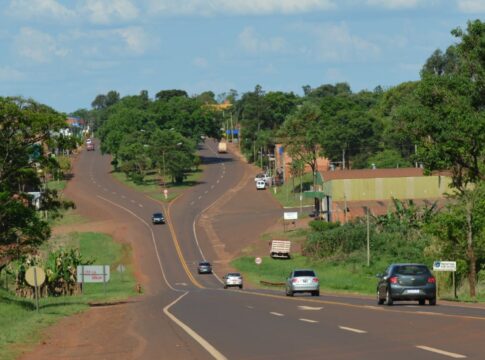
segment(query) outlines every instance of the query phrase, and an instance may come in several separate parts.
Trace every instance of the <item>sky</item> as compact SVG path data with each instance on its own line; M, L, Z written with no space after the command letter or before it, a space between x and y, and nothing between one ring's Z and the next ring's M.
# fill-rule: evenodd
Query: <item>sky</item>
M347 82L355 92L380 86L386 89L406 81L418 80L420 71L427 58L437 49L444 50L458 40L451 35L451 30L458 27L466 30L467 20L485 19L485 0L0 0L0 96L20 96L33 99L62 112L69 113L81 108L90 109L95 96L115 90L122 96L138 94L146 89L152 99L159 90L182 89L192 96L209 90L218 95L235 88L240 95L261 85L264 91L286 91L302 95L302 86L309 85L314 88L324 84Z

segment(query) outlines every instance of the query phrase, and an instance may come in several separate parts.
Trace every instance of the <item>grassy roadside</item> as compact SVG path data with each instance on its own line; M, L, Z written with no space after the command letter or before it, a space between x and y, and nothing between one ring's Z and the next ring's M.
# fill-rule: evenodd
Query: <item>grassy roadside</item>
M78 313L89 308L89 303L96 302L110 302L124 299L135 295L135 280L132 267L128 261L131 257L131 250L129 246L115 242L112 238L104 234L94 233L71 233L71 234L55 238L42 250L46 252L59 246L70 247L79 247L84 258L96 259L95 264L109 264L111 269L110 279L104 295L103 284L85 284L84 294L77 296L50 297L41 299L39 315L35 311L35 302L31 299L19 298L4 290L4 278L0 279L0 352L2 360L14 359L22 352L30 349L41 340L42 330L64 317ZM122 275L116 271L116 267L122 263L126 266L126 272ZM14 279L9 279L11 286Z
M177 197L187 189L192 187L200 181L203 173L203 165L201 170L189 173L184 183L180 184L167 183L168 197L166 200L163 193L164 187L160 184L161 180L159 175L155 173L151 173L146 176L142 184L137 184L127 177L125 173L121 172L112 172L112 176L119 181L133 189L146 195L147 196L159 201L169 202Z
M270 189L272 194L283 207L300 207L300 177L296 177L291 179L284 184L280 186L276 187L276 194L274 191L274 187ZM306 174L301 178L302 187L302 191L308 190L312 184L312 174ZM308 206L314 204L313 199L309 198L302 197L301 206Z

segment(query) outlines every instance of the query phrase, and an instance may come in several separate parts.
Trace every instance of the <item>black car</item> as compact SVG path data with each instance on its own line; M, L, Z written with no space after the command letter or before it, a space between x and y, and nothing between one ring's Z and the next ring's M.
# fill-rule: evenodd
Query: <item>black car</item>
M155 224L165 224L165 220L164 216L161 212L157 212L152 215L152 223Z
M382 304L393 305L393 301L418 301L420 305L424 305L426 300L432 305L436 305L436 280L426 265L422 264L417 264L397 263L389 266L384 274L378 274L377 276L379 279L377 287L377 302L380 306Z
M201 274L211 274L212 272L212 268L210 263L203 261L205 262L200 262L198 266L198 273Z

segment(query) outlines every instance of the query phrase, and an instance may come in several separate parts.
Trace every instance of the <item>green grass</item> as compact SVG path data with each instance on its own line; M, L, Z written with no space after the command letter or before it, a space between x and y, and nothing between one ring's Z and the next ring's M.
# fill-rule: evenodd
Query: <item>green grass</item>
M167 183L168 197L166 200L163 193L164 188L161 184L161 177L156 173L151 173L146 176L142 184L137 184L127 177L125 173L119 172L113 172L112 176L126 185L154 199L161 201L166 201L168 202L174 199L187 189L192 187L200 181L203 172L199 170L187 174L187 177L182 184L176 184L169 182Z
M273 190L273 188L271 192L273 195L280 203L284 207L300 207L300 178L295 176L294 181L290 179L284 184L276 188L276 195ZM303 191L308 190L313 182L312 178L312 174L305 174L302 179L303 187ZM306 198L302 196L301 206L308 206L314 204L314 198Z
M84 258L96 258L95 264L109 264L111 269L110 281L107 285L105 295L103 284L85 284L83 295L44 298L40 300L40 310L38 315L35 310L35 302L31 299L19 298L4 289L4 276L0 280L0 350L1 358L7 360L17 358L22 351L29 350L40 341L43 329L57 322L60 318L78 313L89 308L89 303L99 303L123 300L135 295L135 280L132 267L127 261L131 256L131 250L129 246L114 242L108 235L96 233L72 233L68 239L63 238L64 245L79 247ZM122 280L121 274L117 272L116 267L121 263L125 264L126 270ZM59 242L58 238L53 242ZM12 284L13 279L9 279Z
M58 218L52 220L51 218L50 222L50 226L54 227L66 225L82 224L88 221L89 220L80 215L75 213L73 209L67 209L69 210L61 211L62 216Z
M52 181L48 181L47 186L49 189L54 190L60 191L64 190L67 184L67 181L65 180L50 180Z
M276 283L283 283L293 269L302 268L311 268L316 271L320 281L321 290L339 291L368 294L373 294L375 289L376 281L374 269L368 269L355 264L337 265L331 263L319 262L314 262L303 256L296 254L290 260L282 259L273 259L269 256L263 257L263 261L261 265L256 265L254 261L254 257L245 256L234 260L231 264L246 276L252 284L259 285L261 280Z

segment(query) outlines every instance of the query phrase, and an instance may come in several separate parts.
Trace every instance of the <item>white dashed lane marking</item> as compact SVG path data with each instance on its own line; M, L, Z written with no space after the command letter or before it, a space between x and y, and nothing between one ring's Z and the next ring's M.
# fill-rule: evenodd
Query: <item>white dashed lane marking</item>
M442 350L426 346L420 345L419 346L415 346L418 348L422 350L423 350L436 353L442 355L457 359L466 358L467 356L460 354L449 352Z
M270 312L270 314L280 317L282 317L285 315L277 312Z
M214 185L211 185L211 189L214 189Z
M299 320L304 322L313 323L318 323L318 321L304 318L300 318Z
M125 195L121 195L121 198L125 199L127 197Z
M135 203L135 200L130 200L131 203Z
M138 204L138 205L141 209L143 206L142 204Z
M367 333L367 331L353 328L343 326L339 326L340 329L356 333L361 333L359 334L366 333Z

